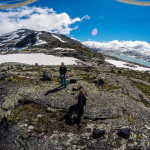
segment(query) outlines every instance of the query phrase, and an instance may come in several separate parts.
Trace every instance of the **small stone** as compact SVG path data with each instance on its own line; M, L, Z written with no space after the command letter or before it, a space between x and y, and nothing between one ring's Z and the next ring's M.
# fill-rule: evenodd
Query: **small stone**
M111 73L115 73L115 70L113 69L112 68Z
M38 63L35 63L36 68L38 65Z
M77 80L75 79L70 79L70 83L77 83Z
M27 127L28 125L29 124L24 124L24 127Z
M95 84L104 85L105 83L105 82L104 78L99 78L101 79L95 79L94 82Z
M47 107L47 112L56 112L56 110L49 107Z
M106 131L98 129L94 129L93 134L93 138L99 138L103 136L104 136L104 135Z
M90 66L89 66L84 69L86 70L84 71L89 72L92 67Z
M80 89L78 88L74 88L76 87L72 88L72 91L78 91Z
M34 128L35 127L31 125L27 128L30 130L33 130Z
M71 94L72 95L73 95L77 94L73 91Z
M149 131L150 129L150 127L146 125L145 126Z
M5 117L3 117L0 123L0 127L5 128L9 127L8 126L7 118Z
M41 118L43 115L37 115L37 117Z
M129 139L130 135L131 135L130 130L129 128L123 128L125 129L121 129L118 133L118 137L119 136L125 139Z
M117 70L119 71L117 72L121 74L123 72L121 70Z

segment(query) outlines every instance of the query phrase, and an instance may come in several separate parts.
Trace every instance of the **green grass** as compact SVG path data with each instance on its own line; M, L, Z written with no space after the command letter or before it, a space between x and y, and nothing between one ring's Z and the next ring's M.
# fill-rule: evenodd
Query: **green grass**
M105 81L105 84L100 86L103 88L101 89L106 89L108 92L111 91L122 88L119 86L112 85L111 86L110 81Z
M150 74L147 72L140 72L132 70L122 70L122 71L121 75L134 78L142 80L148 82L150 82ZM119 74L118 72L117 74Z
M143 97L141 94L139 94L140 100L128 95L128 96L134 100L143 104L147 107L150 107L150 103L145 99Z
M14 76L11 78L13 83L24 83L28 80L27 79L26 77L22 77L15 75L17 76Z
M133 125L135 125L136 119L134 116L130 115L128 115L128 122Z
M41 67L33 67L31 68L27 68L23 70L18 70L21 72L42 72L43 70L43 68Z
M132 84L137 88L143 92L149 99L150 97L150 86L145 84L133 81L132 80Z
M78 131L76 125L70 126L66 125L66 123L64 119L61 119L64 117L65 113L60 110L54 110L52 111L47 109L47 106L40 104L39 104L32 102L33 103L23 104L17 106L13 109L8 117L8 121L12 123L12 124L16 124L20 123L23 124L27 124L27 126L31 125L35 128L31 131L34 132L36 132L38 134L43 133L43 132L50 135L54 133L54 131L65 132L77 133ZM25 127L24 128L26 131Z

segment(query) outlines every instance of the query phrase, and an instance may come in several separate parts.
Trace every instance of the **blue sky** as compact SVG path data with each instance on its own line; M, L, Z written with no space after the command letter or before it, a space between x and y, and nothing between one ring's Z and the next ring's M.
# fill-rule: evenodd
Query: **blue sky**
M123 41L121 40L127 41L131 40L132 41L145 41L150 43L150 7L146 6L139 6L126 4L118 2L114 0L40 0L28 6L46 7L51 8L53 8L58 14L65 12L72 18L80 17L81 18L86 15L92 17L88 20L84 20L81 22L77 22L76 25L78 25L78 29L71 31L70 35L68 36L71 36L82 41L92 40L93 41L104 41L108 42L109 41L116 40ZM94 36L93 37L92 32L93 28L98 30L98 34Z

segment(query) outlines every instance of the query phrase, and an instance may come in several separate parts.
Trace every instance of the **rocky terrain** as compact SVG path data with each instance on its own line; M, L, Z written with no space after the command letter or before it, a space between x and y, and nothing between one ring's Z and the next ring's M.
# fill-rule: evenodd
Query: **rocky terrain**
M95 52L84 46L80 42L71 39L65 36L48 32L38 32L30 30L20 30L15 32L4 35L0 37L0 53L4 55L12 53L43 53L58 56L65 56L77 58L81 61L76 65L68 66L67 81L68 87L64 88L60 86L59 71L59 66L50 66L30 65L18 63L4 63L0 65L0 150L71 150L75 149L80 150L150 150L150 71L142 72L124 69L120 69L104 61L105 59L103 55ZM85 111L83 115L78 109L76 96L78 93L78 86L83 86L85 91L88 95L89 99Z
M79 149L84 150L88 149L121 150L146 150L150 149L150 77L149 72L139 72L128 70L118 69L111 65L106 63L101 64L86 62L85 63L75 66L68 66L67 80L68 86L67 88L60 87L59 70L59 66L38 66L38 63L34 66L16 63L5 63L0 66L0 116L1 120L0 145L0 150L12 150L16 149L31 150L37 149L50 150L66 150ZM76 104L78 102L75 98L78 92L76 89L81 84L89 97L83 119L81 119L80 128L77 122L71 125L67 123L65 117L70 107ZM72 83L72 79L76 79L77 83ZM75 118L75 114L73 114L71 118Z

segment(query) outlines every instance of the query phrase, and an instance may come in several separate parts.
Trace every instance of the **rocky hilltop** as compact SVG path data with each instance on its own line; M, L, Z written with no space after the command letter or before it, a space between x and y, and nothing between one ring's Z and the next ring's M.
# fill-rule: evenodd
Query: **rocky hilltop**
M85 63L78 66L68 66L68 72L67 77L68 85L67 89L60 87L60 83L58 70L59 66L33 66L15 63L16 64L11 64L2 64L0 71L0 101L1 133L0 148L4 150L25 149L42 149L46 150L51 149L57 150L58 149L97 149L112 150L121 149L128 150L132 149L137 150L146 150L150 148L150 76L148 72L143 73L134 71L112 68L109 64L93 65L90 66ZM82 85L89 97L83 120L81 120L81 127L79 128L78 124L67 124L65 117L70 107L76 104L78 102L75 98L78 92L76 88L81 85ZM98 136L94 137L94 131L99 133ZM76 79L77 83L72 83L72 79ZM45 71L48 72L46 77ZM122 130L126 132L121 133Z
M43 50L45 53L64 56L65 55L70 55L81 60L80 64L71 66L67 66L68 70L67 77L68 88L64 88L60 86L59 71L59 66L39 66L38 64L32 65L17 63L5 63L0 65L0 147L1 150L15 150L19 149L26 150L71 150L75 149L82 150L150 150L150 71L142 72L125 69L120 69L104 61L104 57L99 53L94 52L78 43L74 43L72 47L64 47L66 52L60 51L50 51L55 47L49 48L46 47L52 45L47 41L50 44L34 45L16 50L10 49L9 53L33 52ZM83 117L79 116L76 108L77 100L75 98L78 93L78 86L83 86L85 91L88 95L89 99ZM75 49L75 52L67 52L66 48ZM60 42L62 49L64 43L58 39ZM68 40L61 37L63 41Z

